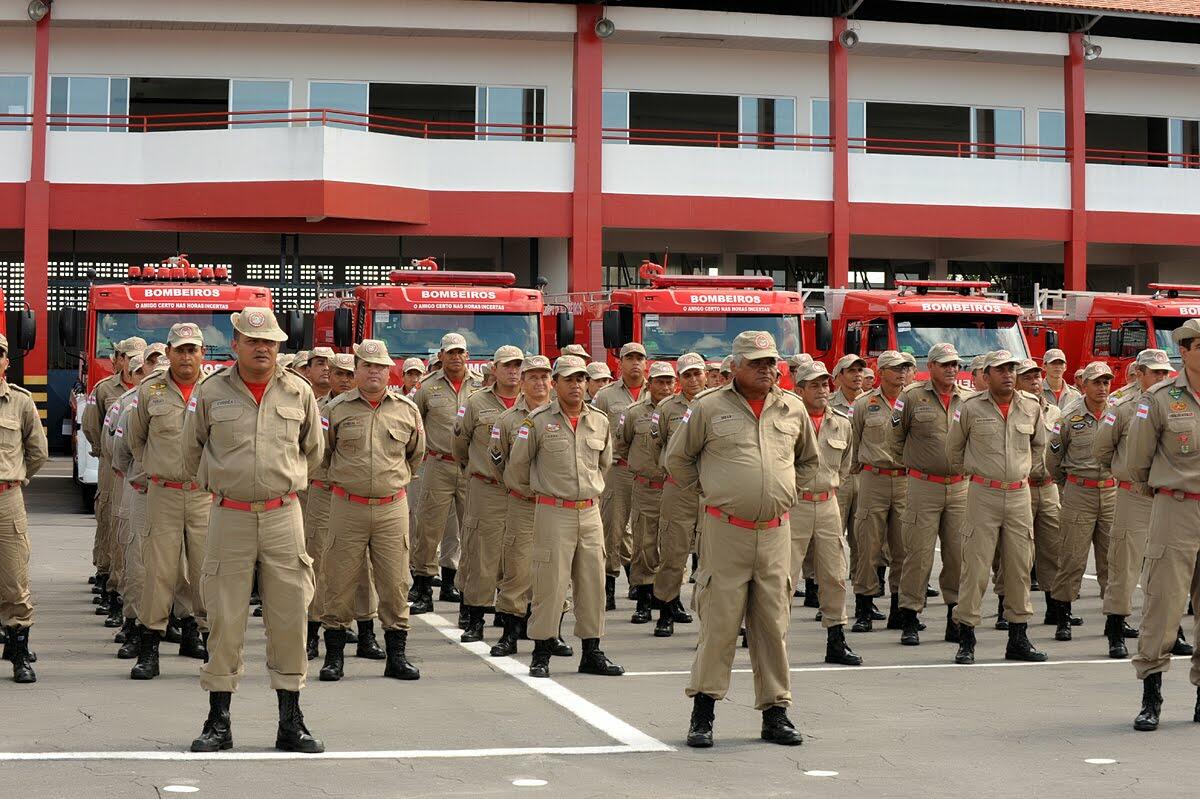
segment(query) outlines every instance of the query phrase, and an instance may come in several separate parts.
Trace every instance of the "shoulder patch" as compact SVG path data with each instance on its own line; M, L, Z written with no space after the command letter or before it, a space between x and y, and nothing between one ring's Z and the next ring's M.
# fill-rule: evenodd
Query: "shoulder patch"
M952 420L956 422L960 420L961 416L961 406L960 408L956 408L953 414Z
M1106 413L1103 419L1103 424L1110 426L1114 426L1116 421L1117 417L1115 412L1109 411L1111 412Z
M1148 419L1149 407L1148 403L1143 402L1139 404L1135 414L1136 418L1141 419Z

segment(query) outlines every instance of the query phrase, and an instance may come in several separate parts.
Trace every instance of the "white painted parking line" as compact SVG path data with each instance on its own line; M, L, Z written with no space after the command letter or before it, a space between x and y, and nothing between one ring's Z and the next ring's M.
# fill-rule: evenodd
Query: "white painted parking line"
M1048 667L1068 665L1082 665L1129 664L1129 659L1106 659L1053 660L1038 662L1006 661L979 663L971 665L961 665L953 663L923 664L899 664L887 665L798 667L789 669L790 673L811 673L834 672L841 674L851 674L856 672L937 669L957 669L970 670L988 668ZM636 671L626 672L626 677L648 677L689 675L690 671L680 670L678 671ZM751 668L734 668L731 673L752 673ZM1172 660L1191 660L1191 656L1174 656Z

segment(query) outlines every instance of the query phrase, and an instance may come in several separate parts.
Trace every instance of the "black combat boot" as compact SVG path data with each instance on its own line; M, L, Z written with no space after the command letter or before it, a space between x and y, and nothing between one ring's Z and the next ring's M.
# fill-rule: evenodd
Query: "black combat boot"
M180 621L172 613L169 617L165 631L162 635L162 639L168 643L179 644L182 640L182 631L180 625Z
M1197 689L1197 696L1196 703L1194 709L1193 723L1200 723L1200 686Z
M852 666L858 666L863 664L862 658L852 651L848 645L844 632L844 625L837 625L827 629L827 645L825 657L825 663Z
M691 570L688 581L690 584L694 584L696 581L695 577L698 566L698 555L695 553L690 554Z
M132 667L130 674L131 679L138 680L149 680L159 676L159 633L139 624L139 643L137 663Z
M299 705L299 691L277 690L279 710L279 723L275 748L284 751L315 754L324 752L325 748L323 742L313 737L305 724Z
M1043 625L1053 626L1057 624L1057 604L1049 591L1044 593L1046 604L1046 610L1043 621Z
M693 708L686 740L689 747L700 748L710 748L713 744L713 730L715 699L709 695L698 693L693 697Z
M927 585L926 592L926 598L935 598L940 596L940 591L934 588L930 585Z
M469 608L464 602L460 602L457 623L458 630L466 630L470 623L470 617Z
M8 659L11 663L13 672L13 682L21 684L27 684L36 682L36 675L32 666L29 648L30 627L11 626L5 629L6 647L8 651Z
M107 573L97 574L97 582L92 590L94 595L93 600L93 604L98 605L105 603L107 591L106 587L109 577Z
M558 635L554 638L550 640L550 651L552 656L565 657L572 657L574 653L572 647L566 643L562 635L562 627L565 617L565 613L560 615L560 622L558 628Z
M511 614L502 613L496 615L501 618L503 625L503 632L501 637L495 645L491 648L490 653L492 657L506 657L517 653L518 647L519 619Z
M1047 654L1034 648L1027 635L1027 623L1010 622L1009 633L1005 656L1007 660L1013 660L1029 662L1043 662L1047 660Z
M232 692L210 691L209 696L210 711L202 729L202 734L191 743L191 752L217 752L231 749L233 745L231 730L230 708Z
M114 594L110 602L110 611L103 624L107 628L115 629L122 627L124 622L123 609L123 600L119 594Z
M873 598L879 598L885 595L886 587L886 566L878 566L876 570L879 586L878 590L873 594Z
M633 583L631 577L631 564L624 564L623 569L626 577L628 589L627 596L628 600L636 600L637 596L635 592L636 588Z
M1057 614L1056 625L1055 640L1064 642L1072 640L1071 609L1071 603L1055 600Z
M528 624L531 614L531 606L527 605L527 608L523 616L518 619L518 640L531 640L528 636Z
M358 636L355 655L360 658L375 660L382 660L386 657L383 650L379 645L374 630L373 619L357 620Z
M460 637L460 641L465 643L482 641L484 636L484 611L482 607L466 606L467 612L467 625Z
M812 608L819 608L819 587L814 579L805 578L804 601L802 606Z
M433 608L432 585L430 576L422 575L417 575L414 579L414 591L416 591L416 599L414 599L410 607L410 615L419 615L432 612Z
M872 631L872 597L864 594L855 594L855 621L850 631L857 633Z
M188 657L205 661L208 655L198 624L194 617L188 617L181 620L181 640L178 654L183 657Z
M111 613L112 606L117 596L116 591L110 591L106 589L99 596L99 601L93 615L100 616L107 616Z
M1124 616L1110 614L1106 616L1105 635L1108 641L1108 654L1111 659L1123 659L1128 657L1128 652L1121 629L1124 625Z
M127 637L133 625L134 621L131 617L124 618L121 627L114 636L113 642L119 644L124 644ZM0 635L0 643L4 640Z
M682 624L689 624L693 623L693 617L683 606L680 598L678 596L670 605L672 615L672 619L675 623Z
M485 613L493 613L491 626L498 629L502 629L504 625L503 618L503 614L497 611L495 607L491 607L485 608Z
M605 611L616 610L615 595L615 589L616 577L612 575L606 575L605 580L605 593L606 597L605 604Z
M311 661L319 657L319 641L321 633L321 626L319 621L309 621L307 624L306 649L307 659Z
M457 573L456 569L443 567L441 570L442 575L441 580L441 585L438 598L439 601L457 603L462 601L462 594L454 585Z
M787 716L785 707L776 706L763 711L762 716L761 738L765 741L782 745L793 746L802 744L803 740L801 735Z
M898 630L903 628L904 622L904 615L899 607L899 594L893 592L891 596L889 614L887 620L886 629L893 630Z
M908 609L900 609L903 611L902 630L900 641L901 645L912 646L918 646L920 643L919 632L919 618L916 610Z
M961 623L958 624L959 634L959 648L955 657L955 663L962 665L975 664L975 650L976 640L974 627Z
M653 598L652 595L652 586L647 585L635 586L636 607L631 619L631 623L636 624L643 624L648 623L652 620L651 607Z
M343 630L345 637L346 644L358 644L358 637L354 628L348 628Z
M550 677L550 663L551 655L550 646L552 639L536 640L532 655L529 673L531 677L546 678Z
M344 629L326 629L324 634L326 651L325 660L319 674L319 681L340 681L344 674L344 651L346 643Z
M997 615L997 620L995 624L995 629L1000 630L1010 630L1009 621L1005 618L1004 603L1004 596L998 596Z
M674 630L674 622L672 612L673 603L662 603L659 607L659 616L653 632L654 637L672 637Z
M879 610L875 603L872 600L870 607L870 617L872 621L882 621L888 617Z
M1140 731L1154 731L1158 728L1162 702L1161 686L1162 682L1162 672L1149 675L1143 681L1143 693L1141 709L1134 722L1134 729Z
M1128 639L1138 639L1140 635L1139 630L1130 626L1124 619L1128 617L1123 617L1121 628L1123 638Z
M419 669L411 664L406 657L407 630L386 630L384 634L387 660L384 673L385 677L404 680L417 680L421 677Z
M129 619L129 627L126 633L125 640L117 652L117 659L133 659L137 657L140 650L141 628L136 619Z
M1177 631L1177 636L1171 651L1171 655L1182 656L1191 656L1193 653L1193 647L1186 641L1181 625Z
M959 632L959 626L954 619L954 609L957 603L951 603L947 607L946 630L944 636L945 642L960 643Z
M600 638L591 638L583 640L582 654L578 669L579 673L591 674L601 676L619 676L624 674L624 668L612 662L600 648Z
M208 643L209 639L209 633L210 632L206 631L201 632L201 637L204 649L205 650L203 662L205 663L209 663Z

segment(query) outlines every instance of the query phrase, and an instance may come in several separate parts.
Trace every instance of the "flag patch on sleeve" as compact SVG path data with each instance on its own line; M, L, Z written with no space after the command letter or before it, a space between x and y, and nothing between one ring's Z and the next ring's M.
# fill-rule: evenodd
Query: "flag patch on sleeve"
M1136 413L1136 417L1140 419L1148 419L1149 406L1145 403L1141 403L1138 407Z
M528 425L524 425L519 429L517 437L518 439L527 440L530 433L530 429Z
M323 430L329 430L330 423L328 418L321 416L321 425Z

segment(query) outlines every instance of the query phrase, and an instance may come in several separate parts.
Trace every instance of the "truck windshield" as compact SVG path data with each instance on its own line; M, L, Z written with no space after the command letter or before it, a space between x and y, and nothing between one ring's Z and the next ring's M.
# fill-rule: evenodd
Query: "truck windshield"
M1178 371L1181 367L1181 359L1178 346L1172 339L1173 332L1185 322L1188 317L1181 316L1179 317L1154 317L1153 322L1155 337L1155 346L1167 352L1173 367Z
M145 339L148 343L167 342L167 336L171 326L179 322L190 322L199 326L204 338L204 359L210 361L228 361L233 359L232 344L232 325L229 311L212 313L181 311L158 312L120 311L98 311L96 315L96 341L94 358L107 358L112 356L114 345L123 339L135 336Z
M921 363L934 344L946 342L955 346L962 362L968 362L976 356L1000 349L1008 350L1017 358L1024 359L1029 356L1017 317L1011 316L960 314L943 314L898 315L895 319L897 350L913 354Z
M460 333L466 340L469 354L474 358L491 358L496 349L503 345L513 345L530 354L539 353L539 315L532 313L468 313L462 314L420 313L379 310L373 313L372 337L384 341L391 356L404 358L411 357L426 358L439 349L443 335L450 332Z
M697 352L707 360L719 360L731 354L733 341L738 334L747 330L766 331L773 336L781 356L785 358L799 353L801 348L800 321L796 315L743 315L721 314L689 315L643 314L642 341L651 359L677 358L687 352Z

